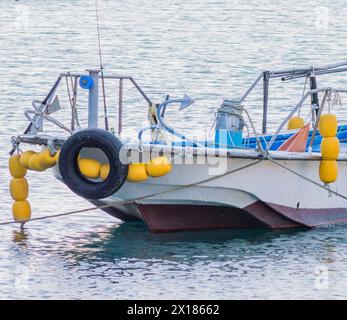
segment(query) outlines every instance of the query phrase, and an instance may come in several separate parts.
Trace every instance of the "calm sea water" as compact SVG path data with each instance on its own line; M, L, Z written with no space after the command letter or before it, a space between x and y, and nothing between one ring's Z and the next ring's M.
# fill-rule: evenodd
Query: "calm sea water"
M231 298L347 298L347 226L340 226L313 230L277 231L229 231L182 233L157 235L150 233L143 224L123 224L100 211L62 218L30 223L23 233L15 226L0 226L0 298L116 298ZM101 27L105 67L115 72L133 75L152 99L160 102L168 93L176 97L188 92L198 102L188 112L172 116L178 128L200 132L213 123L213 113L223 97L238 98L252 80L264 69L324 64L346 59L346 8L344 0L328 1L233 1L225 0L167 1L103 0L100 7ZM8 191L7 159L11 136L23 131L27 124L22 111L31 107L31 101L45 95L61 71L81 71L98 65L96 39L94 4L93 0L57 1L29 0L14 1L0 0L0 221L11 220L11 201ZM30 198L34 217L90 207L88 203L73 194L47 172L42 174L29 173ZM286 115L289 106L299 100L303 84L289 82L283 91L283 84L275 84L271 104L271 127ZM129 130L146 119L145 103L128 86L126 90L126 129ZM259 125L261 111L258 92L248 102L249 109ZM111 113L111 124L116 125L116 94L107 103L115 106ZM60 97L65 110L61 120L68 120L68 107L62 93ZM79 103L81 118L85 122L85 96ZM347 77L341 77L328 83L346 85ZM109 95L117 92L114 84L107 87Z

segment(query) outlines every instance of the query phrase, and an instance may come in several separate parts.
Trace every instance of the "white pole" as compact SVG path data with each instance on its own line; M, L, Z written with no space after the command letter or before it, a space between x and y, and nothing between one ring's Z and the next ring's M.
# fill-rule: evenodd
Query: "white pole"
M88 128L98 128L98 102L99 74L100 70L86 70L88 71L90 76L93 80L93 84L91 88L89 89L88 104Z

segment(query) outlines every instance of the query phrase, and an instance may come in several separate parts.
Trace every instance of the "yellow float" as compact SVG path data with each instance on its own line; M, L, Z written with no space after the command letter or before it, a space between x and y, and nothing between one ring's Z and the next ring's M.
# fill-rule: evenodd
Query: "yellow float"
M51 151L48 149L44 149L46 150L41 151L38 156L41 167L45 168L47 169L52 167L56 165L56 161L55 156L53 156L51 155Z
M146 165L143 163L131 163L133 164L129 164L128 171L127 180L131 182L139 182L147 180L148 176L146 170Z
M28 160L34 153L30 151L25 153L25 157L23 159L21 154L15 155L10 157L9 162L9 167L10 173L13 178L10 183L10 192L11 196L14 201L12 208L13 217L16 222L24 223L31 219L31 210L30 203L26 200L28 196L29 192L29 188L27 180L23 177L27 174L27 169L24 165L28 165Z
M29 163L28 165L29 158L36 152L32 151L26 151L21 155L20 160L20 162L23 167L27 169L29 169Z
M109 174L110 170L110 165L108 164L102 164L101 166L100 173L100 177L102 180L106 180Z
M28 166L30 170L37 171L44 171L46 168L41 165L40 157L38 153L35 153L31 155L28 161Z
M15 201L13 204L12 210L13 214L13 217L16 222L24 223L30 220L31 218L31 208L30 203L26 200L22 201Z
M323 160L322 160L320 164L319 172L320 178L321 181L325 183L332 183L336 181L338 176L338 166L337 161Z
M101 165L97 160L93 159L85 158L83 158L78 161L79 171L80 169L81 174L88 178L93 179L95 179L99 177L100 175Z
M160 177L165 175L169 173L172 169L172 165L169 160L166 156L162 156L150 160L146 165L146 170L148 175L152 177Z
M54 156L56 164L57 163L58 163L61 150L62 149L59 149Z
M332 183L336 181L338 176L338 165L336 161L339 155L340 148L338 138L336 137L337 133L338 123L335 114L325 114L320 117L319 126L319 132L323 138L321 144L321 148L322 160L320 164L319 174L322 182L327 183Z
M288 130L301 129L305 124L304 119L300 117L292 117L288 122Z
M339 139L336 137L330 137L328 138L323 138L321 145L321 152L323 160L335 160L337 159L339 155L340 149Z
M13 178L22 178L26 175L27 171L27 169L21 165L20 160L21 155L14 155L9 158L9 167L10 173Z
M27 199L28 197L29 192L29 188L27 180L24 178L13 178L10 183L10 193L13 200L18 201L23 201Z
M335 137L337 133L337 130L338 124L336 116L333 114L325 114L321 116L319 123L319 129L320 135L324 137L324 138Z

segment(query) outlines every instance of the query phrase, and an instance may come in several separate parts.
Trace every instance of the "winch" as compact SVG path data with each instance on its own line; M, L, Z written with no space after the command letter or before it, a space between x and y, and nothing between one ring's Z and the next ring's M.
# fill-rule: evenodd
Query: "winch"
M243 111L243 107L239 101L235 100L223 100L222 105L218 109L216 113L215 143L217 147L226 148L238 147L242 147L242 134L245 123L242 113Z

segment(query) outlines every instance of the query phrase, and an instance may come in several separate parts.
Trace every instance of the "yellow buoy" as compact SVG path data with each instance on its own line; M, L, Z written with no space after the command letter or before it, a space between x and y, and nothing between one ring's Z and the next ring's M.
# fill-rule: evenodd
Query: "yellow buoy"
M22 201L16 201L14 202L12 207L13 217L16 222L24 222L22 223L29 221L31 218L31 208L30 203L26 200Z
M50 150L48 149L46 149L41 152L40 151L39 155L38 155L41 167L46 168L50 168L56 165L56 161L55 156L52 156Z
M61 149L59 149L54 156L56 164L57 163L58 163L60 155Z
M325 183L332 183L336 181L338 176L338 165L336 161L324 160L322 160L320 164L319 172L320 178L321 181Z
M147 180L148 176L146 170L146 165L142 163L131 163L133 164L129 164L128 171L127 180L131 182L138 182Z
M321 150L322 158L325 160L335 160L338 158L340 149L339 139L336 137L330 137L328 138L323 138L321 145Z
M27 169L29 169L29 163L28 165L29 158L36 152L32 151L26 151L21 155L20 160L20 162L23 167Z
M93 179L95 179L99 177L101 168L101 164L96 160L87 158L83 158L78 161L79 167L81 174L88 178Z
M41 165L40 158L38 153L35 153L31 155L28 161L28 165L30 170L39 171L44 171L46 168Z
M333 114L325 114L321 116L319 123L319 129L320 135L324 137L325 138L332 137L336 136L338 124L336 116Z
M20 155L14 155L9 158L9 168L11 176L15 178L22 178L26 175L27 171L27 169L22 166L20 162Z
M305 124L304 119L300 117L292 117L288 122L288 130L301 129Z
M165 175L171 171L172 167L172 165L166 156L161 156L163 157L158 157L151 160L146 165L146 170L149 176L154 177L160 177Z
M106 180L109 174L110 170L110 165L108 164L102 164L100 172L100 177L102 180Z
M29 188L27 180L24 178L13 178L10 183L10 193L13 200L18 201L23 201L27 199L28 197L29 192Z

